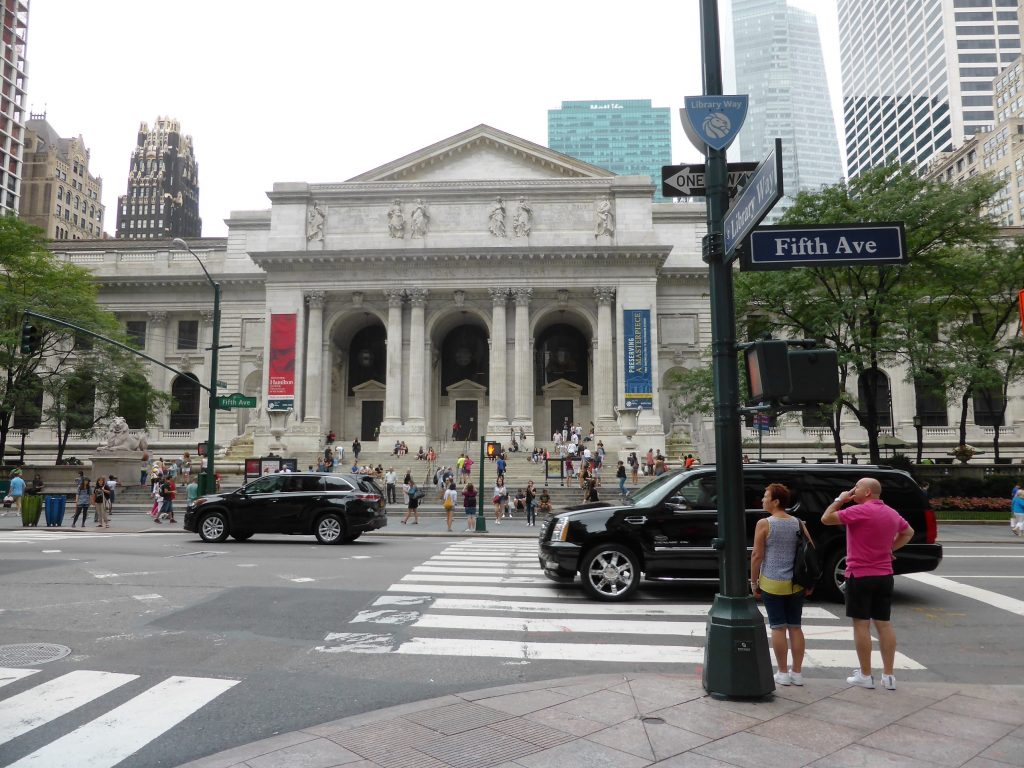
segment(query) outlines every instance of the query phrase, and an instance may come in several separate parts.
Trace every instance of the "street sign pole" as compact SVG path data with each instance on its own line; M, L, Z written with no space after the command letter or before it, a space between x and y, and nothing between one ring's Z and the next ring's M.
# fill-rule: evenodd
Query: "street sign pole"
M706 151L707 219L708 233L705 237L704 258L708 262L711 307L719 537L714 541L719 553L720 584L708 617L703 673L703 686L712 696L745 698L763 697L774 690L765 624L747 584L746 538L739 411L740 407L732 271L724 250L724 219L728 205L726 149L715 149L709 144ZM722 87L717 0L701 0L700 11L705 96L722 95Z

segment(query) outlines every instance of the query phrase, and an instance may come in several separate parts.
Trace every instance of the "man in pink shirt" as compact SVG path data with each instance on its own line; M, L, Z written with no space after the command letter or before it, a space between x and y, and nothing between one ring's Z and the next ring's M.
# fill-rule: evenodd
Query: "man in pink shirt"
M846 615L852 619L856 651L860 667L846 680L849 684L869 688L875 688L871 665L871 621L875 625L883 667L882 684L888 691L896 688L893 672L896 648L896 638L890 620L893 585L892 554L911 540L915 532L898 512L881 501L881 484L874 478L861 478L851 491L843 491L825 511L821 519L824 525L845 525L847 547L846 570ZM851 500L856 502L853 506L842 508Z

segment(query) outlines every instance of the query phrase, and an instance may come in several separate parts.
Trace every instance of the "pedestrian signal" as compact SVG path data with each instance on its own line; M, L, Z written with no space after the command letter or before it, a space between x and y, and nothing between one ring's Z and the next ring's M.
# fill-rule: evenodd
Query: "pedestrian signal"
M487 458L497 458L501 453L501 443L499 442L487 441L485 448L485 453Z

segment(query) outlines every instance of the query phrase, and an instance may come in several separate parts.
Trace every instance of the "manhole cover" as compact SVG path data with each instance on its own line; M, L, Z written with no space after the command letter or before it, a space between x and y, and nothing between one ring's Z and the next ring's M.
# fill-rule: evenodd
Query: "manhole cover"
M71 653L71 649L66 646L47 643L29 643L25 644L4 645L0 646L0 666L19 666L29 664L39 664L51 662L63 658Z

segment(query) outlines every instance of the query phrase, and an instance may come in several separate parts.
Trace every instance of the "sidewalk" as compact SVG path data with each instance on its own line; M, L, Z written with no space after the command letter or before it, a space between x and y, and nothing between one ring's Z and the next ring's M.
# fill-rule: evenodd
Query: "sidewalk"
M418 525L400 523L406 510L393 504L389 506L387 527L365 534L367 536L458 536L487 535L497 537L536 538L541 527L527 527L522 516L503 520L498 526L488 506L486 510L486 534L465 533L466 519L461 508L456 508L453 518L452 533L447 531L443 507L438 504L432 503L420 506L420 521ZM939 524L938 542L946 545L1018 542L1023 541L1010 534L1007 522L973 522L959 523L945 522ZM104 533L165 533L182 532L181 523L185 511L183 506L176 511L177 523L172 525L166 523L154 524L148 513L150 506L125 504L117 506L111 518L111 527ZM71 531L70 522L73 516L66 513L63 527L47 529L41 517L38 528L23 528L20 517L11 510L1 510L7 515L0 515L0 530ZM77 528L73 530L96 530L91 521L85 529Z
M367 713L259 741L192 762L180 768L590 768L735 768L773 768L869 766L994 768L1024 764L1024 686L996 686L900 683L897 691L854 689L833 678L807 678L803 687L782 687L763 702L723 701L708 697L694 676L663 673L577 677L463 693Z

